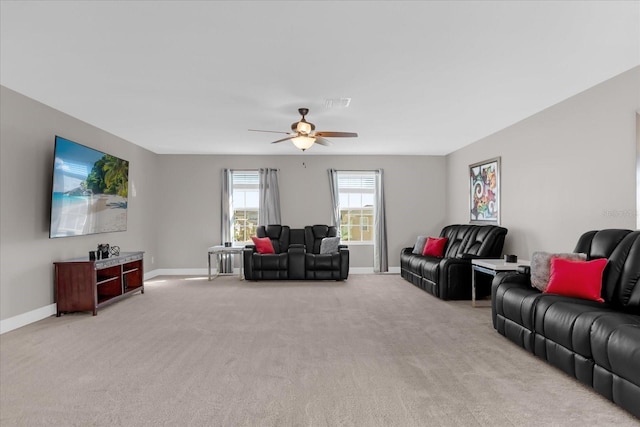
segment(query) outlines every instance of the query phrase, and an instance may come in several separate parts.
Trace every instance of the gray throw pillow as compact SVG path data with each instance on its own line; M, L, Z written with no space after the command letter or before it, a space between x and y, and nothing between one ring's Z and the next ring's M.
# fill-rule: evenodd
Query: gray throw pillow
M531 285L543 292L545 291L549 281L550 275L550 268L551 258L556 257L571 260L586 260L587 256L583 253L550 253L542 251L534 252L532 256L530 268L531 276Z
M418 236L412 252L414 254L422 255L428 236Z
M320 254L325 254L334 253L338 252L338 248L340 243L340 237L327 237L322 239L320 249Z

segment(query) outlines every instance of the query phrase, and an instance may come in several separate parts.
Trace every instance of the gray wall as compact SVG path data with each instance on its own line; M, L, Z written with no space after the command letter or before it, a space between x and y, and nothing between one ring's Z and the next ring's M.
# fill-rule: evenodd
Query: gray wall
M636 114L636 211L637 223L636 227L640 230L640 110Z
M242 169L255 169L263 167L279 168L282 222L294 228L299 228L308 225L329 223L331 212L327 168L353 170L384 168L389 260L390 267L399 267L399 253L402 247L413 245L417 232L437 233L445 221L445 187L441 184L445 175L445 157L436 156L308 156L302 155L280 156L207 156L163 155L158 159L158 169L162 171L158 183L164 195L158 213L161 226L158 230L158 241L160 249L159 266L170 269L206 267L206 248L220 243L221 172L223 168ZM351 267L373 268L373 246L350 245Z
M416 233L436 233L445 222L444 187L433 183L442 182L445 172L445 157L360 156L218 156L156 155L133 144L1 86L0 107L0 210L0 321L54 304L53 262L83 256L99 243L118 244L123 251L145 250L145 271L160 269L201 269L206 267L206 247L220 243L220 176L222 168L249 168L270 167L279 168L283 222L294 227L329 222L328 168L349 169L384 168L388 224L390 266L397 266L400 248L412 244ZM48 238L52 160L55 134L123 158L130 160L130 191L127 232L54 239ZM372 246L353 246L352 267L372 267Z
M502 224L509 229L504 251L528 259L535 250L572 251L580 235L587 230L606 228L624 228L635 229L637 212L635 207L636 151L636 112L640 107L640 67L635 68L447 156L447 222L468 222L469 198L468 164L501 155L502 163Z
M99 243L107 243L120 246L122 250L142 250L155 254L157 222L155 204L157 200L155 181L157 155L6 88L0 87L0 255L0 319L8 318L50 305L54 302L53 262L85 255ZM130 161L130 190L127 231L78 237L48 239L51 180L53 161L54 138L56 134ZM145 270L154 268L147 263Z
M447 223L468 223L468 164L501 155L502 159L502 222L509 230L505 251L528 258L533 250L572 250L578 236L586 230L612 227L635 228L636 130L636 111L640 110L640 66L446 157L410 156L216 156L156 155L122 139L2 87L0 97L0 321L54 304L52 262L82 256L99 243L117 244L124 250L146 250L145 270L206 268L206 247L220 243L220 174L222 168L279 168L283 222L294 227L330 221L327 169L384 169L388 224L390 267L398 267L400 248L413 244L416 234L435 234ZM54 135L58 134L131 161L130 209L127 232L48 240L49 198ZM352 267L372 267L371 246L352 246Z

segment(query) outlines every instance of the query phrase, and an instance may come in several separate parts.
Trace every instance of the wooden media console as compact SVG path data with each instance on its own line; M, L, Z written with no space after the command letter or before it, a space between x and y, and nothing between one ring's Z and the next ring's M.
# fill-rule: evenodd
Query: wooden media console
M96 316L98 308L139 291L144 294L143 265L143 252L128 252L105 259L95 260L89 260L88 257L54 263L57 312L58 317L64 312L90 311Z

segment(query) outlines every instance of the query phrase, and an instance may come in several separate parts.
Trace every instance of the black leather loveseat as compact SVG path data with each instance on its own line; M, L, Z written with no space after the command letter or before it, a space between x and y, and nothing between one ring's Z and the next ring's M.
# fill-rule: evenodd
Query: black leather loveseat
M578 241L575 252L586 253L588 260L603 258L608 259L602 278L601 302L541 292L531 286L530 273L525 267L518 273L503 273L496 276L492 284L492 318L495 329L512 341L587 385L638 417L640 413L640 231L610 229L586 232Z
M255 245L247 245L243 252L244 272L246 280L346 280L349 272L349 251L346 245L338 245L337 250L329 253L321 253L322 239L337 236L337 231L336 227L324 225L307 226L302 229L293 229L285 225L269 225L257 227L256 235L261 238L268 237L272 243L275 254L262 254L257 252Z
M448 241L442 258L421 255L413 253L414 248L410 247L402 249L400 254L401 276L418 287L444 300L454 299L471 299L472 279L471 258L500 258L508 229L499 226L463 225L450 225L443 228L439 237L446 237Z

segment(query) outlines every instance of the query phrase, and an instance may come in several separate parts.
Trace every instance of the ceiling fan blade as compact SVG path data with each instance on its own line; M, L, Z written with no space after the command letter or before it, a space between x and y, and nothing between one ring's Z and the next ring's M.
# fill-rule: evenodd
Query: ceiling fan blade
M321 145L325 146L329 146L332 145L332 142L322 137L318 137L316 134L315 139L315 143Z
M275 141L272 142L272 144L279 143L285 141L290 140L296 137L296 135L292 136Z
M275 133L288 134L292 134L289 132L280 131L262 130L248 129L248 131L261 132Z
M353 132L341 132L323 131L319 131L314 134L314 136L325 137L357 137L358 135L357 133Z

